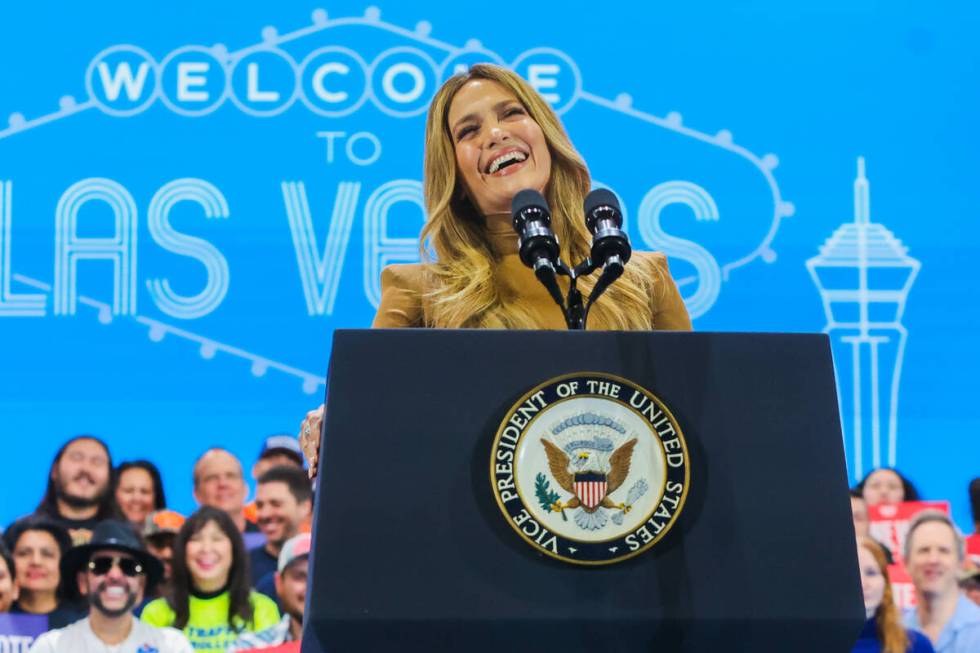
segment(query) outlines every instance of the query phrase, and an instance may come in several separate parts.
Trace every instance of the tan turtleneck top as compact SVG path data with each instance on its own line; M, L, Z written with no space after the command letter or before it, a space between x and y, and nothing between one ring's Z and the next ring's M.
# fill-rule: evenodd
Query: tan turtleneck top
M508 215L505 219L488 220L487 235L492 247L499 257L496 278L503 296L520 297L522 303L530 312L541 329L564 330L566 326L560 309L532 271L521 262L518 253L518 236L511 227ZM386 267L381 276L382 298L372 326L378 328L422 327L429 323L423 296L425 292L426 264L399 264ZM655 280L653 302L654 309L653 320L654 328L660 330L691 330L691 323L684 303L669 272L666 258L662 253L634 252L629 264L647 269L647 274ZM589 330L600 330L606 327L598 322L597 314L589 317ZM562 276L563 290L567 290L567 280Z

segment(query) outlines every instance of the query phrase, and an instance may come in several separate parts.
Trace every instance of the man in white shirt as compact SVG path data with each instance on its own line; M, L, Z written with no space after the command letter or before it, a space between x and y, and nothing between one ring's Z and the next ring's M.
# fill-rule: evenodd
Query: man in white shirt
M182 633L172 628L154 628L134 618L131 611L141 600L146 589L153 586L162 576L162 565L144 549L134 531L124 522L106 520L97 525L89 544L69 550L61 561L61 578L76 579L80 591L88 600L90 607L88 616L64 628L53 630L39 637L30 649L30 653L193 653L191 645Z

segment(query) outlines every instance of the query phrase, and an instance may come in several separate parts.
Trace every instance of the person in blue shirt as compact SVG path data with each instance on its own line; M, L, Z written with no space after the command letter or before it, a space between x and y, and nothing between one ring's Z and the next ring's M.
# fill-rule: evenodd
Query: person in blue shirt
M882 547L875 541L867 537L859 536L857 540L858 560L867 620L851 653L934 653L934 649L928 639L921 633L904 629L901 623L899 611L894 602L891 584L887 575L887 562Z
M906 611L903 621L907 627L922 631L932 642L937 653L980 653L980 609L959 591L956 572L965 559L965 542L948 515L934 510L926 510L915 515L910 522L903 551L906 567L915 587L916 606Z

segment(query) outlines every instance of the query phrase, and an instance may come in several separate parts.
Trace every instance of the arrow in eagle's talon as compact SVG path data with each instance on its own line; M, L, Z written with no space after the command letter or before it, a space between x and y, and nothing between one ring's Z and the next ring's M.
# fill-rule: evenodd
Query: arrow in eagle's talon
M567 517L565 514L565 507L561 501L555 501L551 506L551 511L561 513L563 521L567 521Z

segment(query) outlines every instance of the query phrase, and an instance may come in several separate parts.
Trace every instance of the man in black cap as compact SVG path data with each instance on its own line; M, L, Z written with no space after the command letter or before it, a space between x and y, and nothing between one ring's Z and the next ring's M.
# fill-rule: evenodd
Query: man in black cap
M146 551L129 525L117 520L107 520L97 524L90 543L69 550L61 561L62 578L76 580L81 594L86 597L90 606L87 617L69 626L46 633L35 641L29 653L109 653L192 653L193 649L183 634L172 628L156 628L135 619L132 614L133 607L138 604L147 588L151 588L163 575L162 565Z

